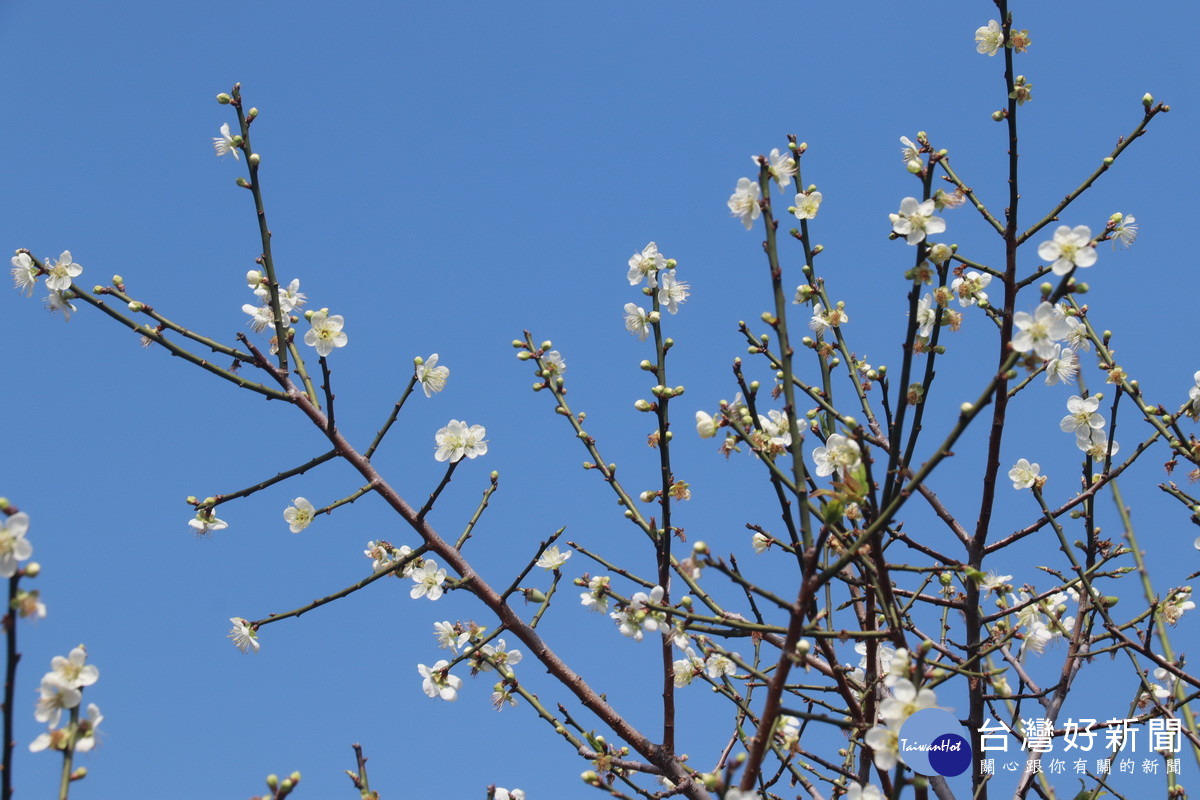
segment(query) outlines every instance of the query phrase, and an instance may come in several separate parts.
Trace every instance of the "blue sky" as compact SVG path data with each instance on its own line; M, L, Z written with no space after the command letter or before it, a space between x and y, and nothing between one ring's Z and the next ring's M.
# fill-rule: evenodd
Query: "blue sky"
M996 15L991 3L875 4L437 4L260 2L245 7L152 3L6 3L0 23L9 34L0 227L8 246L51 257L68 248L84 267L83 286L123 274L131 293L175 319L227 341L246 326L244 274L260 250L249 195L232 184L242 165L215 159L209 141L232 115L212 98L241 80L246 101L262 110L254 131L281 278L299 277L312 305L345 315L351 344L333 357L342 427L367 442L407 381L413 356L437 352L453 373L443 395L413 398L377 461L396 486L419 501L443 474L433 460L433 432L451 418L487 425L492 451L461 468L432 518L443 531L459 531L495 468L502 481L470 552L501 586L541 538L558 528L648 572L651 560L596 475L577 469L585 454L508 345L523 329L552 340L569 362L571 398L631 488L651 487L658 460L643 445L649 422L632 407L650 386L636 364L653 352L623 332L621 306L640 298L624 279L628 255L655 239L694 292L672 324L672 384L683 383L676 451L697 498L682 511L690 539L751 559L746 521L775 520L760 473L746 456L727 463L690 434L690 412L734 395L728 364L744 351L735 323L756 320L771 300L760 240L730 218L724 202L751 162L795 133L810 146L803 173L826 197L815 227L830 292L847 302L856 349L874 363L898 364L910 250L887 239L887 214L918 187L898 161L898 137L924 129L986 201L1002 211L1004 131L989 115L1003 104L1002 61L974 53L973 31ZM463 597L416 603L393 581L263 633L263 652L243 657L223 638L229 618L286 610L364 577L367 539L416 544L371 497L293 536L279 513L298 494L324 505L358 487L349 469L334 464L222 510L231 528L202 541L188 534L186 496L235 491L325 449L300 415L212 380L83 309L66 326L31 299L5 298L5 495L28 512L49 618L21 629L20 749L39 732L32 716L36 682L51 657L85 641L102 680L86 694L104 709L106 737L75 797L164 790L178 797L249 796L268 772L304 771L303 798L346 792L351 742L362 741L383 796L481 797L489 781L545 798L581 796L578 761L523 709L493 713L487 679L468 680L458 704L433 703L421 693L416 664L441 658L430 634L434 620L485 618ZM1194 333L1194 256L1185 234L1195 217L1197 94L1190 55L1197 14L1190 4L1166 1L1132 14L1124 3L1014 4L1034 43L1018 64L1034 85L1034 102L1022 109L1023 211L1031 221L1084 178L1138 120L1145 91L1173 105L1062 221L1099 228L1114 210L1136 214L1143 234L1128 253L1102 246L1088 302L1146 392L1170 405L1182 402L1200 359ZM545 623L570 658L634 718L651 724L654 687L639 676L654 656L578 608L569 592ZM1154 453L1124 485L1162 587L1177 585L1196 568L1195 528L1152 487L1162 476ZM1003 455L1041 461L1061 499L1075 483L1075 451L1057 425L1068 392L1045 388ZM982 375L965 334L939 369L941 409L975 395ZM969 209L950 212L947 239L996 264L1001 250ZM710 762L711 731L723 732L724 709L703 697L683 736L700 764ZM16 787L31 794L55 781L56 758L21 752ZM1028 496L1000 495L1014 527L1034 514ZM967 507L977 489L944 476L937 490ZM1176 646L1197 642L1195 620L1184 617ZM1053 546L1043 541L1014 556L1018 565ZM587 568L577 554L567 577Z

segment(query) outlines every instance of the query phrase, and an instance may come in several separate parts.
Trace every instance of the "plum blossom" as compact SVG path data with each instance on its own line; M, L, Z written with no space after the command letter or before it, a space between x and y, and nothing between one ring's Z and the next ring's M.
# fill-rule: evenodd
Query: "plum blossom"
M891 687L893 696L884 700L880 706L880 714L889 724L898 728L909 717L917 711L937 707L937 698L934 690L926 688L918 690L911 681L905 678L899 678Z
M212 509L199 510L196 516L188 522L189 526L196 530L197 534L202 535L213 531L224 530L229 526L226 522L215 517Z
M590 610L599 613L607 612L608 598L606 592L610 584L611 579L603 574L590 579L587 585L589 590L580 594L581 604Z
M79 705L82 696L79 690L64 683L53 673L49 673L41 680L40 694L35 713L37 721L47 724L51 727L56 727L61 717L61 712L65 709L75 708Z
M1017 490L1031 488L1038 479L1040 467L1037 463L1031 464L1026 458L1021 458L1009 472L1008 476L1013 482L1013 488Z
M899 726L885 725L877 725L866 732L865 743L873 752L874 765L881 770L890 770L895 767L899 760Z
M899 213L889 215L895 233L906 238L908 244L915 245L925 240L927 235L945 232L946 224L942 218L934 216L935 202L932 198L919 203L914 197L905 197L901 202Z
M676 270L672 269L662 274L661 287L658 292L658 299L660 304L664 305L671 314L677 314L679 305L689 296L690 286L685 282L676 280Z
M633 303L627 303L624 308L626 330L633 335L637 336L639 340L645 341L651 331L651 323L647 311Z
M1065 338L1069 330L1062 313L1048 302L1042 302L1031 316L1028 312L1016 312L1012 318L1019 332L1012 338L1012 346L1015 351L1023 353L1033 350L1039 359L1048 360L1056 356L1055 343Z
M1004 43L1004 37L1001 25L997 20L990 20L987 26L978 28L975 34L975 40L977 44L977 52L990 56L995 56Z
M917 331L917 336L925 338L930 337L936 322L936 308L934 304L932 294L926 293L919 302L916 315Z
M774 409L770 409L767 416L759 415L758 420L763 433L768 439L769 445L779 448L785 448L790 447L792 441L788 417L784 412Z
M821 303L817 302L814 306L813 315L810 321L810 327L816 334L821 334L832 328L848 322L848 316L840 304L827 312Z
M1054 385L1060 382L1070 384L1079 371L1079 360L1071 348L1064 348L1055 344L1055 356L1048 361L1046 368L1046 375L1045 384Z
M86 650L82 645L72 649L67 657L57 656L53 657L51 663L52 673L63 685L77 689L92 685L98 680L99 674L98 669L93 665L86 664Z
M699 658L690 646L684 650L686 658L673 661L674 685L678 688L690 685L694 679L704 672L705 662Z
M1189 389L1190 412L1193 417L1200 416L1200 370L1193 375L1195 385Z
M39 270L34 264L31 257L28 253L19 253L11 259L12 268L11 272L15 289L19 292L24 292L27 297L31 296L36 286Z
M1076 435L1077 443L1081 450L1087 450L1094 437L1094 433L1105 426L1105 420L1097 411L1100 400L1094 396L1085 399L1079 396L1071 396L1067 402L1067 408L1070 413L1060 420L1060 429L1065 432L1071 432Z
M439 569L435 561L426 560L410 574L414 584L410 590L410 597L414 600L426 595L432 602L438 600L444 593L443 584L447 575L446 569Z
M229 618L233 626L227 636L231 639L236 647L243 653L250 651L258 652L260 647L257 631L252 628L247 620L243 618Z
M769 537L760 532L755 532L751 541L752 548L756 554L760 554L766 551L771 546L771 541Z
M438 354L434 353L428 358L415 366L415 377L421 385L426 397L432 397L432 394L444 390L450 371L446 366L438 366Z
M871 784L863 786L856 782L850 782L843 800L885 800L884 796L879 788Z
M558 545L552 545L542 552L535 565L547 570L556 570L562 567L565 563L572 555L572 551L560 552Z
M434 634L440 648L450 649L456 652L470 639L470 631L460 631L450 621L434 622Z
M657 285L657 273L667 267L667 259L659 253L656 243L651 241L640 253L634 253L628 261L629 270L627 277L631 286L636 286L645 278L649 287L654 289Z
M293 505L286 508L283 513L284 520L288 522L292 533L298 533L305 529L313 522L316 510L309 500L302 497L298 497L293 500Z
M307 296L299 291L300 282L299 279L293 279L286 288L280 286L279 293L279 301L281 309L285 314L289 314L300 309L307 300Z
M752 230L753 222L759 218L761 214L759 203L761 196L760 185L743 176L738 182L735 192L731 195L727 203L732 215L740 218L746 230Z
M45 282L46 287L53 291L65 291L70 289L73 278L78 277L82 272L82 267L78 264L73 262L70 250L64 250L57 261L50 261L47 267L47 274Z
M425 694L431 698L440 698L449 702L457 701L457 694L462 684L462 679L448 673L449 662L445 659L437 661L431 668L423 664L418 664L418 670L423 679L422 688Z
M436 449L434 458L440 462L449 461L454 464L464 457L471 459L487 453L486 429L479 425L468 426L464 421L452 420L435 434Z
M790 209L796 218L802 220L815 219L824 195L819 191L813 191L806 193L798 193L795 198L795 205Z
M309 320L311 327L304 337L304 343L315 348L319 356L326 357L336 348L344 347L348 341L347 335L343 332L344 320L342 315L328 316L326 308L312 314Z
M709 655L705 662L705 670L709 677L714 680L718 680L725 676L733 676L736 672L736 663L728 656L722 653L718 653L714 652ZM737 656L736 652L732 655Z
M18 562L27 560L32 556L33 548L30 542L25 538L29 525L29 516L24 512L19 512L7 518L0 527L0 577L11 578L16 574L18 567Z
M714 417L703 411L697 411L695 415L697 433L702 438L711 438L715 436L720 426L720 417Z
M962 277L956 278L951 284L952 291L958 296L960 306L965 307L974 305L978 302L986 302L989 296L982 290L989 285L992 279L991 274L969 271Z
M232 154L236 160L240 159L238 152L238 145L231 134L229 123L223 123L220 128L220 136L212 139L215 152L218 157L222 157L228 154Z
M1076 267L1084 268L1092 266L1097 261L1097 255L1091 240L1091 231L1089 227L1081 225L1074 228L1062 224L1056 229L1052 240L1044 242L1038 248L1038 256L1049 263L1055 275L1064 276Z
M777 148L773 148L770 152L768 159L768 170L781 189L785 189L791 184L792 178L797 174L797 164L790 152L782 152ZM753 162L757 167L759 156L751 156Z
M45 299L45 305L47 309L51 314L61 311L65 321L69 321L71 313L75 312L76 308L62 292L55 291L51 291Z
M518 789L508 790L502 787L496 787L493 800L526 800L526 796L524 790Z
M836 470L840 478L844 477L847 471L856 468L861 462L861 449L857 441L848 438L841 434L830 434L824 446L815 448L811 455L816 465L816 475L823 477L830 475Z
M1111 220L1117 224L1110 233L1114 250L1118 243L1125 248L1131 247L1138 234L1138 227L1135 216L1117 213L1112 216Z
M256 332L261 332L267 328L273 326L275 318L273 310L269 304L256 306L251 304L243 304L242 310L251 317L249 324L252 330Z
M1176 625L1184 613L1196 607L1195 603L1190 599L1192 591L1191 587L1182 587L1173 590L1163 602L1160 608L1160 612L1169 624Z

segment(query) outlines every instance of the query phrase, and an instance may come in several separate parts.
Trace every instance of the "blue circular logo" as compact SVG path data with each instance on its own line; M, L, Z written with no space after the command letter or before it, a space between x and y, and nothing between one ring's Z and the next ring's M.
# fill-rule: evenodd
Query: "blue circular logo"
M972 755L969 741L961 734L963 727L953 715L944 709L930 708L916 711L902 725L899 732L899 757L905 764L919 774L928 776L937 775L952 777L962 774L970 766Z

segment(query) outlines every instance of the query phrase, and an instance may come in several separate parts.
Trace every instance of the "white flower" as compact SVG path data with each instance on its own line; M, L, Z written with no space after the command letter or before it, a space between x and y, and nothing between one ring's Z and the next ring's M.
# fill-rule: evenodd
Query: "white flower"
M982 274L974 271L968 271L964 277L956 278L951 284L952 290L958 295L960 306L965 307L973 305L977 302L986 302L988 298L987 294L982 290L991 282L992 276L986 273Z
M417 599L423 596L428 596L431 601L436 601L445 593L442 585L445 580L447 573L445 569L439 569L436 563L430 560L426 560L410 574L414 584L410 591L410 598Z
M625 314L625 326L628 332L638 337L640 341L645 341L651 330L651 325L646 311L642 308L633 303L627 303L624 308Z
M768 170L781 189L787 188L791 184L792 178L797 174L797 164L790 152L783 153L777 148L773 148L770 152L768 159ZM759 156L751 156L753 163L757 166L759 162Z
M233 626L227 635L241 652L246 653L252 648L254 652L258 652L260 646L257 631L251 628L248 620L241 618L229 618Z
M1032 350L1044 361L1056 356L1055 343L1065 338L1068 332L1068 326L1063 316L1054 306L1047 302L1042 302L1032 315L1025 312L1015 312L1013 322L1019 330L1012 340L1013 349L1017 352L1024 353Z
M784 448L790 447L792 441L789 422L787 415L781 411L770 409L766 417L759 415L758 419L764 435L768 437L769 443L774 446Z
M505 704L515 707L517 704L517 699L512 693L511 689L505 683L497 683L491 696L491 701L493 706L498 712L503 710Z
M215 531L222 530L227 528L227 523L215 517L212 510L210 509L206 511L201 511L191 520L189 520L188 525L197 531L200 535Z
M1069 348L1064 348L1055 344L1055 357L1047 362L1045 384L1054 385L1060 382L1070 384L1079 370L1079 361L1073 350Z
M52 728L58 725L62 710L77 707L81 700L82 695L78 689L65 684L52 673L42 678L40 689L40 694L35 713L37 721L48 724Z
M1196 605L1190 598L1192 591L1191 587L1182 587L1172 591L1166 600L1164 600L1160 608L1160 612L1169 624L1176 625L1186 611L1194 609Z
M450 371L446 366L437 366L439 355L435 353L415 368L415 374L418 381L421 385L427 398L432 396L432 394L444 390Z
M714 652L709 655L705 662L705 670L709 677L714 680L718 680L723 676L733 676L736 671L736 664L731 658L723 654Z
M757 532L753 535L751 544L754 552L760 554L766 551L770 546L771 542L770 538L760 532Z
M558 545L554 545L547 548L541 555L536 562L536 566L541 567L547 570L558 570L572 555L572 551L560 552Z
M902 145L901 156L903 161L907 163L920 157L920 147L905 136L901 136L900 141Z
M659 303L665 305L670 314L677 314L679 305L689 296L689 284L676 280L676 271L673 269L662 273L661 287L658 292Z
M23 561L28 559L32 556L33 548L30 542L25 538L29 525L29 516L24 512L19 512L6 519L0 527L0 577L11 578L16 574L18 567L18 561Z
M230 131L230 127L228 123L223 123L220 128L221 136L212 138L214 148L217 156L221 157L227 154L232 154L236 160L240 158L238 151L238 146L234 141Z
M886 771L895 767L899 759L899 748L898 727L876 725L868 731L865 737L865 744L873 750L874 764L878 769Z
M90 703L87 707L87 719L79 721L79 729L74 748L75 752L87 752L94 748L96 740L96 729L104 718L96 704Z
M715 436L720 426L720 418L715 418L703 411L697 411L695 416L697 433L702 438L711 438Z
M691 684L696 677L704 671L705 662L699 658L691 648L687 647L685 651L686 658L673 661L673 669L674 685L678 688Z
M98 669L93 665L86 664L86 650L82 645L73 649L68 657L56 656L52 658L51 666L53 675L65 686L78 689L94 684L98 680L99 674Z
M904 678L899 678L892 687L892 697L884 700L880 706L880 714L888 723L898 728L907 718L917 711L938 706L936 694L932 689L923 688L918 691L911 681Z
M71 288L72 279L82 274L82 267L78 264L73 262L70 251L64 250L57 261L50 261L47 268L47 274L45 282L47 288L53 291L65 291Z
M1193 415L1200 415L1200 370L1193 374L1195 385L1189 389L1190 408Z
M12 268L11 272L13 279L14 287L17 291L25 293L27 297L32 296L38 276L38 270L28 253L21 253L11 258Z
M945 231L946 225L942 218L933 216L936 203L932 198L919 203L914 197L907 197L902 200L898 214L889 214L895 233L906 237L907 244L915 245L925 240L927 234L937 234Z
M793 215L798 219L803 220L814 219L818 212L823 196L820 191L815 191L808 193L798 193L795 198L795 205L792 210Z
M455 626L448 621L434 622L434 634L440 648L451 649L457 652L459 648L465 644L470 638L470 633L466 631L460 633L456 630Z
M76 308L61 292L53 291L45 298L45 304L47 309L51 314L61 311L64 317L64 321L69 321L71 313L76 312Z
M1118 243L1127 248L1131 247L1138 234L1138 227L1134 215L1125 215L1117 214L1113 216L1118 218L1118 223L1111 233L1114 250Z
M917 330L917 335L921 337L928 338L932 333L936 318L936 310L931 293L926 293L919 302L916 316Z
M810 327L815 333L820 334L832 328L848 322L848 316L842 307L836 306L827 312L821 303L817 302L814 306L813 315L809 323Z
M1091 229L1087 226L1077 226L1073 229L1065 225L1061 225L1056 230L1052 240L1044 242L1038 248L1039 257L1049 262L1053 273L1060 276L1065 275L1076 267L1084 268L1092 266L1097 260L1095 249L1091 242Z
M1077 446L1094 460L1104 461L1109 454L1116 455L1120 448L1119 443L1114 440L1110 443L1106 436L1101 432L1094 430L1088 438L1077 437L1076 442Z
M496 787L493 800L525 800L526 796L524 791L519 789L508 790L501 787Z
M753 227L753 222L759 218L761 214L759 203L761 196L760 185L743 176L739 180L735 191L730 197L727 204L733 216L740 218L747 231Z
M1090 352L1091 344L1087 334L1087 328L1078 317L1066 315L1061 307L1060 314L1064 319L1067 328L1067 332L1064 338L1067 344L1077 352L1081 351Z
M281 310L285 313L289 314L300 309L307 300L306 294L299 292L300 280L294 278L286 288L281 287L279 291L279 299Z
M856 782L851 782L848 786L844 800L885 800L884 796L879 788L870 784L862 786Z
M542 358L544 368L543 372L549 374L542 377L550 377L565 373L566 367L565 361L560 352L555 349L544 354Z
M440 698L449 702L455 701L462 684L461 679L448 673L449 662L445 660L439 660L430 668L423 664L418 664L418 672L424 678L422 687L425 694L431 698Z
M244 304L241 309L246 313L251 316L249 323L250 327L256 332L261 332L269 327L273 327L275 319L273 310L270 305L264 305L256 306L249 304Z
M603 575L590 578L587 592L581 593L581 604L592 611L603 613L607 610L608 600L608 595L605 593L610 583L610 577Z
M479 668L483 671L489 671L495 666L509 666L519 663L524 655L518 650L507 650L505 639L498 639L495 646L488 644L479 649L481 653L486 656L486 660L479 663ZM501 670L502 673L510 670Z
M344 319L342 315L328 316L327 310L323 309L312 314L310 321L311 329L305 334L304 343L317 349L318 356L326 357L335 349L347 345L348 337L342 330L344 326Z
M979 588L983 590L985 595L989 594L993 591L999 591L1000 588L1012 579L1013 575L999 575L994 571L989 571L979 583Z
M1012 469L1008 473L1009 478L1013 481L1013 488L1017 490L1031 488L1039 477L1040 465L1035 463L1031 464L1027 459L1021 458Z
M308 527L313 521L315 514L315 508L308 500L302 497L298 497L293 500L294 505L287 507L283 513L284 520L288 522L292 533L298 533Z
M473 459L488 452L488 442L484 439L487 430L481 425L468 426L464 421L452 420L446 426L438 430L434 437L437 447L434 458L440 462L449 461L454 464L464 457Z
M1099 399L1093 396L1086 399L1079 396L1071 396L1067 402L1067 408L1070 413L1060 420L1060 429L1065 432L1074 432L1081 449L1087 450L1083 443L1090 442L1093 436L1093 431L1097 431L1105 425L1105 420L1097 411L1099 404Z
M990 56L995 56L1004 43L1003 31L999 22L995 20L990 20L987 26L978 28L975 34L978 52Z
M649 287L654 288L658 285L656 276L658 271L666 268L668 260L659 253L656 242L650 242L641 253L634 253L628 261L629 270L627 276L631 286L636 286L645 278Z
M812 456L816 466L816 474L821 477L828 476L836 470L840 477L845 477L847 470L855 469L861 462L861 449L857 441L836 433L829 435L825 445L814 449Z

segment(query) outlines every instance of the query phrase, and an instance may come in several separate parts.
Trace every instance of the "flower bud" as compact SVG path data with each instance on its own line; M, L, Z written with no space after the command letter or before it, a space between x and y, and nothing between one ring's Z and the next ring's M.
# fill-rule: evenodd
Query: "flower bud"
M658 324L661 320L661 313L657 311L652 311L647 314L647 320L652 324Z
M648 360L642 360L639 365L640 369L647 371L652 371L656 369L654 365Z
M517 358L521 360L529 360L533 355L527 350L523 350L517 354Z
M242 177L238 177L235 182L240 188L249 189L250 185L246 179Z
M644 412L648 412L652 410L652 407L650 403L644 399L638 399L635 403L635 408L639 411Z
M693 546L693 552L699 555L704 555L708 553L709 549L707 545L704 541L696 541Z
M647 503L651 502L656 498L656 493L652 491L648 490L643 492L638 496L642 503Z
M906 164L906 168L909 173L914 174L918 174L924 170L924 164L922 160L918 158L910 159Z
M252 121L258 116L259 112L258 107L253 107L248 110L246 116L248 121Z
M248 157L248 161L251 166L257 167L260 163L261 159L259 153L253 153Z
M518 349L525 347L525 341L513 339L512 342L512 347Z
M228 104L233 100L229 94L222 92L217 95L216 98L219 104Z
M587 784L594 786L600 786L600 780L598 775L595 771L589 770L581 773L581 780Z
M22 569L26 577L35 578L40 574L41 567L39 562L30 562Z
M143 311L145 307L141 302L135 301L130 301L127 305L128 309L132 312L139 313Z
M80 766L71 772L69 779L71 781L77 781L83 779L88 773L87 767Z
M551 340L546 340L541 343L540 348L542 350L547 351L551 350L553 346Z
M991 118L997 122L1002 121L1006 118L1007 114L1006 110L1001 109L996 111L992 113Z
M1145 93L1142 99L1142 105L1148 109L1152 106L1154 101L1153 96L1149 93Z
M266 784L269 788L273 790L277 788L279 780L277 775L273 774L269 774L266 779Z
M961 413L966 414L971 413L974 409L974 405L969 402L965 402L960 405L960 409Z

